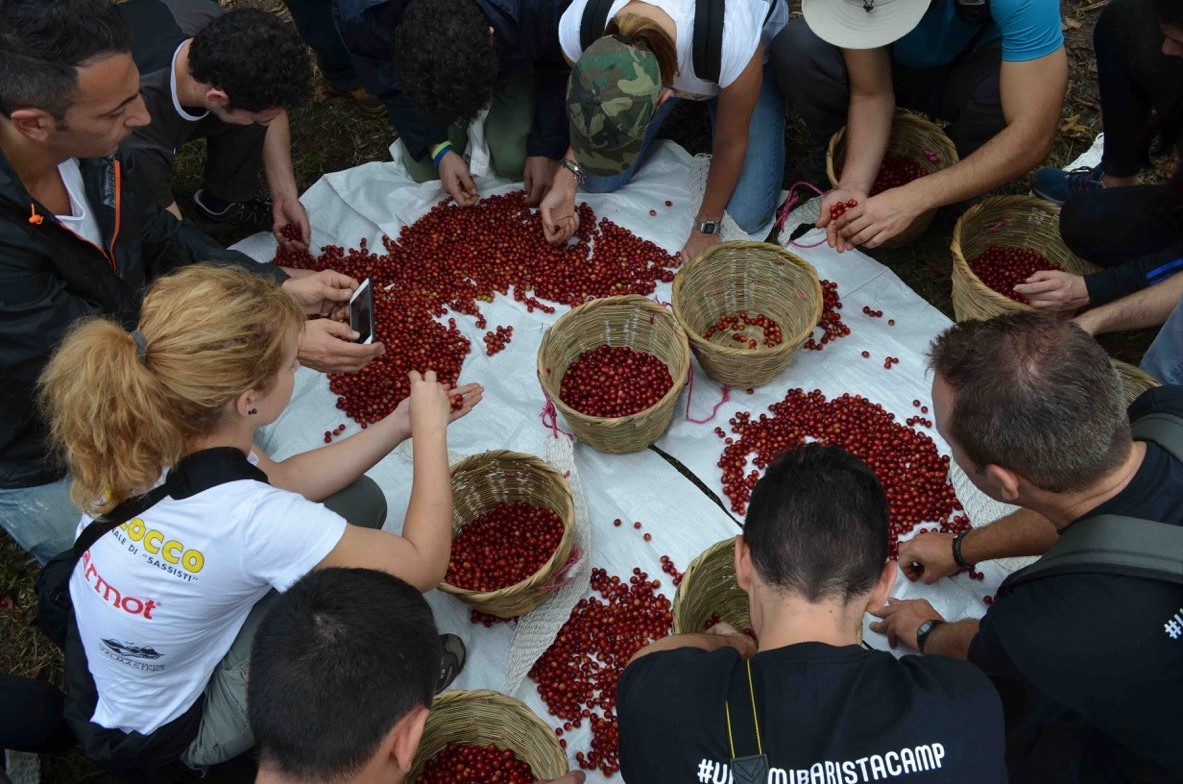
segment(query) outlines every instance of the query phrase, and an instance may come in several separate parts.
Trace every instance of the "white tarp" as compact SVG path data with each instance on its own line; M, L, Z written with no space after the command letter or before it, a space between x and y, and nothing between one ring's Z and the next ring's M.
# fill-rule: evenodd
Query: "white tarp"
M531 313L508 297L481 306L489 328L477 330L471 317L455 316L474 347L463 367L461 382L481 382L486 388L485 400L472 414L449 428L449 449L458 456L502 447L547 457L576 480L586 504L585 555L574 583L522 623L516 640L512 623L487 628L470 623L468 609L452 597L434 591L427 595L441 629L459 634L469 647L469 663L455 687L510 690L545 718L550 718L531 681L521 679L531 659L547 646L575 602L587 593L587 571L592 565L626 577L637 566L660 579L672 599L672 585L660 571L659 556L669 555L682 571L705 547L739 532L738 523L653 450L622 456L601 454L585 446L556 443L539 419L544 401L535 374L535 355L544 330L560 314ZM695 424L685 420L686 391L672 427L657 444L721 496L718 460L723 444L712 431L740 409L758 414L792 387L821 390L828 396L856 392L883 404L901 420L914 415L913 398L931 404L923 355L929 341L951 323L882 265L858 252L841 254L819 247L794 250L816 266L820 276L837 282L851 336L828 344L822 352L805 351L781 377L750 395L736 389L713 423ZM302 197L313 223L313 245L355 246L364 237L374 248L384 233L395 235L444 196L437 183L415 185L396 163L370 163L323 177ZM695 191L692 158L678 146L663 141L633 183L616 194L583 196L595 212L675 252L691 228ZM347 435L357 429L336 407L325 376L301 368L290 408L266 433L263 446L278 458L322 445L324 432L345 422ZM992 593L1006 573L1000 567L986 564L984 583L961 576L926 587L899 579L897 597L925 597L948 618L983 615L983 596ZM410 487L411 453L404 445L369 472L386 493L391 507L387 529L399 531ZM959 495L975 524L987 523L1006 510L959 480ZM696 367L692 416L705 417L720 398L721 389ZM507 349L491 358L485 355L481 335L499 325L513 325L513 338ZM263 233L235 246L262 261L272 258L275 242ZM520 188L493 177L477 181L483 196ZM571 756L589 743L588 727L568 734ZM643 531L611 525L614 518L643 521ZM873 647L886 648L885 638L867 631L865 640ZM885 312L880 320L862 315L863 304ZM889 354L901 360L891 371L883 370L883 358ZM658 284L657 298L670 300L670 284ZM800 238L804 244L818 240L817 231ZM648 217L650 208L660 208L661 219ZM942 454L949 450L933 431Z

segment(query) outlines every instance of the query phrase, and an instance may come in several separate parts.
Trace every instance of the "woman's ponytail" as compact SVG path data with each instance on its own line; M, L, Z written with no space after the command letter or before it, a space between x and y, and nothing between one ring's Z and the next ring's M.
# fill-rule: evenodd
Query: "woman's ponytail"
M663 86L671 86L678 70L678 57L675 42L655 19L635 13L620 14L611 20L605 30L606 35L617 34L632 40L633 45L651 51L657 58Z

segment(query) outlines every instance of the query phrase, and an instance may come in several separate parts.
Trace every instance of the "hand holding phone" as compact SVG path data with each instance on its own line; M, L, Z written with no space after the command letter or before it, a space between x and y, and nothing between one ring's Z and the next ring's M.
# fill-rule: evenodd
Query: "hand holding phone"
M360 335L354 341L361 344L371 344L375 339L373 288L371 284L371 280L367 277L354 292L350 300L349 307L351 329Z

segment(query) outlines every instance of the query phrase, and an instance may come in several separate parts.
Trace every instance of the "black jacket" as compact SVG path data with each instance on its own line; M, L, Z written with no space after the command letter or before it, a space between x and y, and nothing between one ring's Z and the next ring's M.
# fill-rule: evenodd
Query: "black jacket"
M46 430L35 403L35 384L52 352L69 327L82 315L101 314L115 317L129 330L136 326L143 288L153 279L183 265L201 261L223 261L238 264L281 281L287 277L278 267L258 264L241 253L226 250L190 224L154 207L136 207L126 154L122 151L108 158L79 160L89 206L97 218L103 240L102 249L66 229L45 207L31 198L1 151L0 156L0 489L41 485L62 476L63 470L46 452Z
M533 126L527 141L527 155L558 159L567 151L569 140L565 96L569 71L558 40L558 22L571 0L474 0L488 19L500 47L501 59L498 77L502 79L515 74L537 74L537 92ZM406 11L416 0L332 0L333 17L363 86L385 103L390 119L413 157L420 161L432 146L447 139L446 129L424 119L417 114L402 89L392 61L394 32Z

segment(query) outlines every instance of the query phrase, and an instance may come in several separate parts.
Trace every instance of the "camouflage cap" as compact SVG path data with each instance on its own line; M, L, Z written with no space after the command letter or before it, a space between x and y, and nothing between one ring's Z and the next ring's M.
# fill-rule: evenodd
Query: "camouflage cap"
M567 105L572 145L578 163L592 175L609 176L621 173L633 165L641 149L646 129L658 105L662 87L658 60L652 52L634 46L615 36L604 36L588 47L573 68L567 94Z

